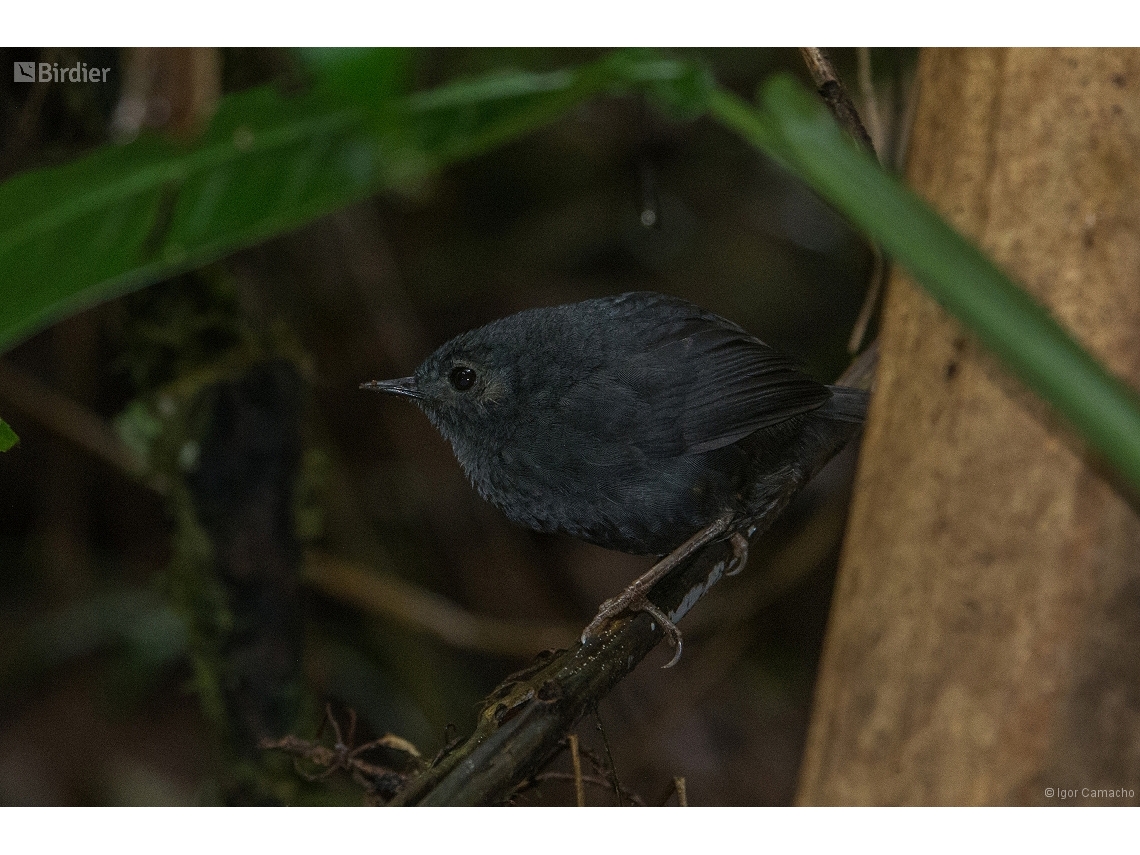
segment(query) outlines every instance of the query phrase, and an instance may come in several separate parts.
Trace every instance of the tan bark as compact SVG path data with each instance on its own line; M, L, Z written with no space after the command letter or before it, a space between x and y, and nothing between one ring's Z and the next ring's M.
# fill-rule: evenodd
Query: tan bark
M930 298L896 275L883 310L882 356L821 670L798 798L804 804L1062 804L1060 789L1076 790L1075 803L1140 804L1140 516L1091 466L1070 433ZM1140 50L986 50L925 51L919 67L920 95L907 176L911 185L1035 295L1113 372L1140 389ZM1081 795L1087 790L1123 788L1125 796Z

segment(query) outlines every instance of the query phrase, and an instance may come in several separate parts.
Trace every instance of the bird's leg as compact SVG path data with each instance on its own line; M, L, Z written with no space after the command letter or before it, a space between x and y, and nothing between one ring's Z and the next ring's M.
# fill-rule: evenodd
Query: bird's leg
M738 531L732 534L729 541L733 550L733 557L729 564L725 574L726 577L734 576L740 573L744 568L746 564L748 556L748 539Z
M663 577L704 546L720 537L728 528L732 518L732 514L727 514L714 521L659 561L644 574L633 582L619 595L604 602L597 615L585 629L582 635L583 642L596 635L605 624L625 611L645 611L658 621L675 651L673 659L664 667L669 668L679 660L682 649L681 633L673 622L656 606L649 601L646 596L650 589ZM738 572L747 554L747 542L742 535L734 534L732 540L734 555L733 563L741 562L734 572ZM736 539L744 540L743 551Z

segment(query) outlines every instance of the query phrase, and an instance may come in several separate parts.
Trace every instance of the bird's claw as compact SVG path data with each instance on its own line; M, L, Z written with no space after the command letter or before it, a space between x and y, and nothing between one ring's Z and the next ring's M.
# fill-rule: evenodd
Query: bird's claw
M648 613L658 622L675 651L672 659L663 667L670 668L679 660L682 650L682 636L673 621L668 618L663 611L647 599L647 594L654 584L702 547L716 539L728 529L732 521L732 515L726 513L695 534L679 547L661 559L647 572L637 579L618 596L603 603L597 615L581 634L583 643L600 632L603 626L621 613L627 611L643 611ZM747 556L747 539L739 533L734 533L731 538L734 557L729 566L734 568L727 575L732 575L742 569Z
M734 532L728 540L733 550L733 555L724 576L729 577L737 575L744 569L748 556L748 541L746 537L739 532Z
M673 667L681 658L683 647L682 637L678 627L657 607L646 599L640 609L646 611L658 621L662 628L670 645L674 648L674 656L661 668L666 669Z
M644 611L654 618L662 628L668 642L674 649L674 657L662 668L671 668L681 657L683 645L681 632L662 610L647 599L641 592L628 590L621 595L606 601L601 607L597 615L583 631L581 639L583 643L596 636L606 623L626 611Z

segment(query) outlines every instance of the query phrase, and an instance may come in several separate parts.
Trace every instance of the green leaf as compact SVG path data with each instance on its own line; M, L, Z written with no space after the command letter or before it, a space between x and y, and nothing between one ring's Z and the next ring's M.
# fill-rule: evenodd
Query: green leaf
M669 63L669 67L662 65L660 77L649 84L649 94L656 104L666 115L679 120L691 120L697 118L707 112L716 83L709 69L693 64Z
M665 93L676 87L675 102L692 103L695 72L690 64L664 59L651 51L617 51L597 62L580 68L541 73L518 71L499 71L474 79L458 80L428 92L414 94L407 100L419 146L446 161L473 156L545 125L578 104L600 94L620 94L643 90Z
M8 450L18 443L19 438L7 423L0 419L0 453Z
M151 137L103 149L70 164L17 175L0 187L0 270L4 271L0 304L0 349L65 314L215 258L366 195L383 175L378 142L360 135L361 114L311 96L287 99L268 87L225 98L207 132L190 147Z
M411 50L406 48L302 48L297 51L305 65L319 82L346 101L369 105L385 104L407 94L411 67Z
M715 92L710 107L715 116L776 157L902 264L935 298L993 349L1027 384L1064 414L1082 435L1132 484L1140 489L1140 397L1104 369L1043 308L996 267L981 251L946 224L929 206L890 175L847 137L818 99L788 75L772 77L762 90L763 110L758 110L726 91Z
M68 313L219 258L383 189L406 186L455 159L472 156L544 125L579 103L598 94L648 87L691 89L692 67L642 52L617 52L582 68L543 74L524 72L498 73L399 98L366 98L369 74L378 75L376 90L397 91L399 53L310 51L304 55L322 82L311 92L290 98L266 87L224 97L207 132L188 146L157 138L143 138L124 146L108 146L69 164L19 174L0 187L0 352Z

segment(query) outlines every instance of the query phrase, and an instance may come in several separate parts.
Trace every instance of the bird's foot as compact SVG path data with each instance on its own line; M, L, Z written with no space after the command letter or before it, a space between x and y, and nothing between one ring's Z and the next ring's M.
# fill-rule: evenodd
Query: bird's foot
M739 532L734 532L731 536L729 540L733 550L733 556L724 575L730 577L739 574L744 568L747 562L748 554L748 540L744 535Z
M674 649L674 657L662 668L670 668L681 658L683 646L681 633L671 619L657 606L648 600L645 594L648 587L640 585L640 578L618 596L604 602L600 608L598 613L582 633L583 643L599 634L604 626L622 613L643 611L651 615L663 630L669 643Z
M597 615L585 629L582 635L583 642L597 635L604 625L625 611L646 611L658 622L675 651L674 656L664 668L672 667L679 659L682 651L682 640L680 631L661 609L647 599L648 592L659 580L705 545L721 536L728 528L732 519L731 515L725 515L714 521L668 555L659 560L650 570L637 579L618 596L604 602ZM747 540L737 533L732 538L735 572L742 568L747 555Z

